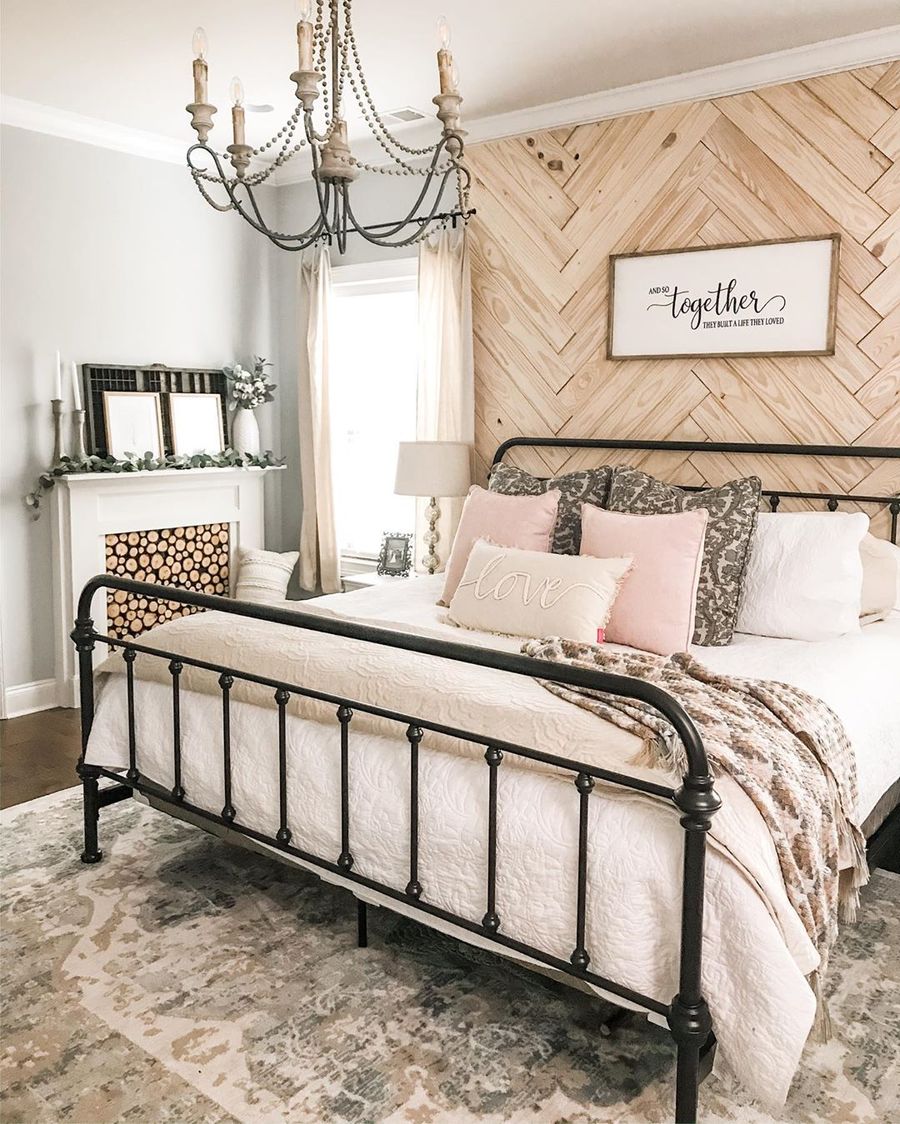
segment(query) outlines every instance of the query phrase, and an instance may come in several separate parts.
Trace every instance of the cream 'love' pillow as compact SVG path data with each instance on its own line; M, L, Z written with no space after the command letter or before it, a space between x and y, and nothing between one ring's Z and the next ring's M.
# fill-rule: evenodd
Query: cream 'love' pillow
M449 620L463 627L487 632L536 638L554 636L590 643L601 642L613 603L632 565L632 557L602 558L563 555L498 546L481 538L472 547L462 578L450 603Z

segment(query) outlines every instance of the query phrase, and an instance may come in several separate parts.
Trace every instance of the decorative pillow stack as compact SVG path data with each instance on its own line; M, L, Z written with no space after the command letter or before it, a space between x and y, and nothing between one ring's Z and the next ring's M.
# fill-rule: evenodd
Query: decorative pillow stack
M488 487L493 492L509 495L538 495L552 490L560 493L558 516L552 542L552 551L558 554L577 555L580 549L582 504L586 503L601 507L606 505L613 469L609 466L572 472L549 478L536 477L524 470L501 463L493 467Z
M634 560L633 567L612 609L605 636L608 641L664 655L688 650L694 633L697 592L701 570L708 513L705 509L658 515L635 515L602 510L585 504L582 510L582 554L605 558L629 554Z
M613 471L607 507L611 510L636 514L665 514L702 509L709 513L696 601L696 613L693 640L698 645L721 646L729 644L733 636L750 544L756 524L762 482L756 477L739 479L718 487L692 492L670 485L634 468L617 466Z
M449 605L465 570L473 546L478 539L487 538L498 545L541 552L549 552L559 504L559 492L554 490L538 495L511 496L494 493L473 485L470 489L465 501L445 574L445 581L440 604Z
M632 565L631 557L597 558L585 555L573 556L501 547L480 538L472 547L463 576L450 603L449 616L454 623L466 628L501 634L540 638L554 636L589 643L602 641L613 604Z

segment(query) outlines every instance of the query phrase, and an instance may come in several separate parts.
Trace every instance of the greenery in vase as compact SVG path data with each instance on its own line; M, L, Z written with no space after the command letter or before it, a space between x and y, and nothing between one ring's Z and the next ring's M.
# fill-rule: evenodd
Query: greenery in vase
M255 355L252 371L246 369L239 362L224 367L223 371L230 385L228 395L228 409L255 409L264 403L273 401L276 385L270 381L266 372L266 367L271 367L271 363Z
M81 460L66 455L39 477L34 490L25 497L25 503L32 511L35 519L39 517L41 499L55 484L57 478L62 476L92 473L122 473L167 470L186 470L202 468L253 467L263 468L281 466L286 462L269 450L260 454L246 454L229 448L220 453L199 453L188 456L171 454L158 458L148 451L142 455L127 453L123 457L91 455Z

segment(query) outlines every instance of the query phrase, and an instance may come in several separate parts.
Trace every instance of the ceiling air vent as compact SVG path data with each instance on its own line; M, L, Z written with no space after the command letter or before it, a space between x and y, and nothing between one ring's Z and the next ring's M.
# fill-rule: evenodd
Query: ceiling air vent
M410 122L424 119L426 115L410 106L406 106L387 112L383 115L386 119L390 119L401 122Z

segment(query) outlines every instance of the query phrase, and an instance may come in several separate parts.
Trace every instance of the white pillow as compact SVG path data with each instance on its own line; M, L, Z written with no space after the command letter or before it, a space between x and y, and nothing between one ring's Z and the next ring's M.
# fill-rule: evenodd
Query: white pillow
M284 600L290 578L299 557L299 552L278 553L257 549L245 549L240 552L238 578L234 596L238 600L260 603L276 603Z
M463 627L487 632L536 638L555 636L590 643L601 642L615 598L632 565L632 557L605 558L563 555L498 546L480 538L472 547L464 572L449 607L449 620Z
M736 625L737 632L817 642L859 630L862 580L861 542L869 526L869 517L861 513L804 512L800 513L760 513L745 573L743 592Z
M900 611L900 547L889 541L866 534L860 545L863 574L860 616L867 618L882 618L894 611Z

